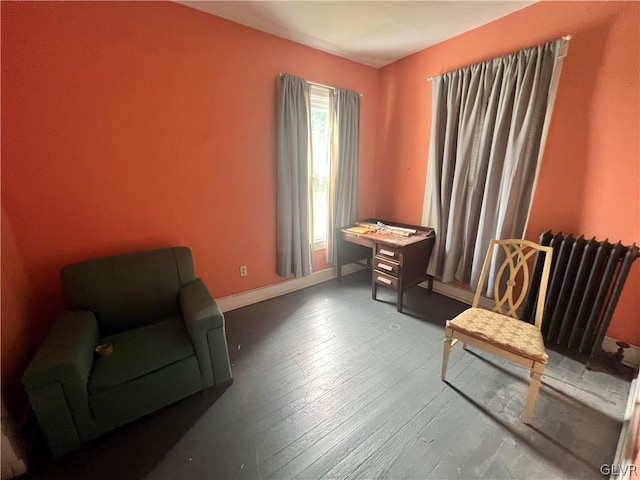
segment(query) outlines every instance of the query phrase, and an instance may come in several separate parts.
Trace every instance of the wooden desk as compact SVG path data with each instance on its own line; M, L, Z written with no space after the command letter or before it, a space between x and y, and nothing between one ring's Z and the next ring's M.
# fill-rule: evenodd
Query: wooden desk
M338 279L342 276L342 265L350 263L358 263L366 259L372 271L372 298L376 300L378 284L397 290L397 310L402 313L404 290L422 282L428 280L428 293L432 292L433 277L426 273L427 266L435 240L435 231L430 228L380 220L384 224L416 229L417 233L409 237L372 233L359 234L347 231L350 226L336 228L337 267ZM378 219L368 219L360 223L376 223Z

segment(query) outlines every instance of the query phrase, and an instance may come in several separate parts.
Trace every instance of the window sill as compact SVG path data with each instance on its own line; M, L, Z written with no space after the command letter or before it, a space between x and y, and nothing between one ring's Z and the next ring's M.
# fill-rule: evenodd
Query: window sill
M321 240L317 241L314 241L313 245L313 249L314 251L325 250L327 247L326 240Z

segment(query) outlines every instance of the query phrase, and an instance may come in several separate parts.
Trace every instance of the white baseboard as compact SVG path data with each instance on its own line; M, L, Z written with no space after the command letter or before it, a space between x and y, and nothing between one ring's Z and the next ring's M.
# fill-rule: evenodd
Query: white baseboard
M337 267L334 267L313 273L309 276L296 279L292 279L240 293L215 299L221 311L226 312L266 300L295 291L319 284L333 279L337 277ZM342 275L348 275L364 268L356 264L350 264L342 266Z
M233 310L318 284L337 278L337 267L315 272L310 276L297 279L291 279L271 285L216 299L217 304L224 313ZM470 291L460 287L434 280L432 288L435 292L462 302L471 305L473 301L474 294ZM635 368L640 367L640 347L632 345L625 352L623 364ZM618 350L617 339L605 336L602 347L604 351L614 353ZM356 264L349 264L342 267L342 275L348 275L364 268ZM490 309L494 307L491 301L485 297L481 297L480 306ZM428 283L424 282L419 285L426 288Z
M474 293L466 289L449 284L434 280L433 285L433 290L437 293L470 305L473 303ZM494 307L492 301L485 297L481 296L479 304L484 308L491 309ZM425 287L426 287L426 282L419 285Z

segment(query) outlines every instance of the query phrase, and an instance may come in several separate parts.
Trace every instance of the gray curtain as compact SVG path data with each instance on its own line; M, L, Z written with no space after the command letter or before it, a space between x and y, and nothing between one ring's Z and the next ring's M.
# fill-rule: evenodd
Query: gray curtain
M276 204L276 231L277 273L282 276L289 276L293 274L296 278L311 275L311 261L310 216L309 212L310 204L309 180L310 172L309 139L309 98L308 85L303 79L287 74L281 74L277 80L277 140L276 167L277 171Z
M330 199L330 212L327 239L327 261L336 265L338 259L334 245L334 236L335 228L355 223L358 218L358 174L360 119L360 95L356 92L344 89L336 89L334 97L336 122L335 135L336 145L333 165L331 170Z
M432 126L427 179L431 199L430 214L437 235L429 271L448 283L454 279L476 287L490 239L523 238L534 189L550 88L557 53L563 40L558 40L444 74L433 78ZM487 285L493 285L493 270L488 277Z

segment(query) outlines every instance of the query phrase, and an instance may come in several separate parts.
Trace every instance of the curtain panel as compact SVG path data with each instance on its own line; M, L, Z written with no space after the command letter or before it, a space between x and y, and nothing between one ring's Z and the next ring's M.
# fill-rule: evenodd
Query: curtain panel
M433 78L432 91L432 127L423 219L436 229L437 236L428 272L448 282L455 279L476 288L484 258L491 239L522 238L525 232L539 163L545 120L551 112L549 97L554 72L562 39L447 73ZM495 259L486 284L493 286L497 259Z
M358 218L358 181L360 114L360 95L356 92L344 89L336 89L334 93L335 117L334 154L332 160L330 190L329 196L330 208L329 223L327 233L327 262L337 264L337 255L335 247L335 228L355 223Z
M277 102L276 125L277 136L276 149L276 272L282 276L289 276L293 274L296 278L310 275L312 266L312 250L309 225L310 219L310 157L309 90L307 82L300 78L289 74L280 74L277 80Z

